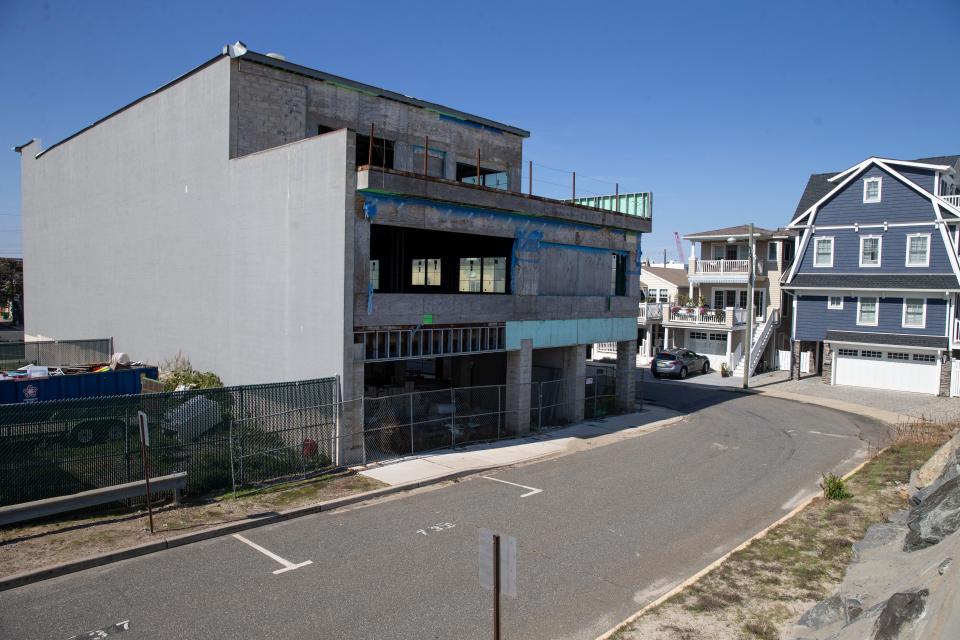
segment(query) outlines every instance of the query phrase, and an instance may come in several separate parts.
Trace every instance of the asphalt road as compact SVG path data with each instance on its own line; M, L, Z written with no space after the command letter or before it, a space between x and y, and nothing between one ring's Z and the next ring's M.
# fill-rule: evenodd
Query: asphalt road
M226 537L61 577L0 593L0 638L67 639L129 619L129 629L118 638L419 638L490 638L491 597L478 583L478 528L487 527L518 538L518 599L504 601L504 638L593 638L791 509L815 488L821 472L850 469L864 453L866 439L878 439L882 426L862 417L760 396L746 396L667 383L647 383L645 395L667 405L695 407L700 410L675 426L563 457L490 473L494 478L543 490L523 498L526 489L478 477L353 509L314 515L245 532L243 537L292 563L313 563L276 575L280 563L237 539Z

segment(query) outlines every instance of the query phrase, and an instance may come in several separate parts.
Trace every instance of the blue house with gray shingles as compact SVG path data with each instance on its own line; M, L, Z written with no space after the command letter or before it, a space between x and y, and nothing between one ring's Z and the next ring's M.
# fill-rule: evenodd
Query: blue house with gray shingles
M872 157L839 173L811 175L789 228L797 230L795 263L784 276L782 287L792 296L793 373L820 373L825 383L945 395L950 393L954 359L960 364L960 286L957 248L960 244L960 156L944 156L907 161Z

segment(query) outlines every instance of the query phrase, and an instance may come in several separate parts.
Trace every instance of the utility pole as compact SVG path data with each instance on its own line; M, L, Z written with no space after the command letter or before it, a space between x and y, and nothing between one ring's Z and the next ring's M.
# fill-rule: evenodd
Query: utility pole
M754 242L754 225L750 222L749 227L748 249L749 251L748 270L748 292L745 348L743 380L742 389L749 389L749 384L752 342L754 307L754 281L755 277Z

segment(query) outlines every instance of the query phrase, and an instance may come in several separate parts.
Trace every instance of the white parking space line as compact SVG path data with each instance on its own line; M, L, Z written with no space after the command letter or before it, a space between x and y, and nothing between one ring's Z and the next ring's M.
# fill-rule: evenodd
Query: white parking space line
M233 537L269 557L284 566L283 568L273 571L274 575L284 573L308 565L312 564L311 559L300 563L292 563L238 534L233 534Z
M543 492L543 490L507 481L487 476L481 476L486 479L521 488L529 490L528 492L521 495L520 497L523 498L527 497Z

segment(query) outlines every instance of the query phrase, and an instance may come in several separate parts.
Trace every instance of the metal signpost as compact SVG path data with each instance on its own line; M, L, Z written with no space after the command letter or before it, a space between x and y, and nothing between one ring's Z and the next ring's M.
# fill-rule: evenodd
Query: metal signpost
M154 526L152 508L152 501L150 483L150 474L148 450L149 446L149 436L147 415L142 411L138 411L137 415L139 428L142 457L146 487L146 493L149 521L150 532L154 534Z
M517 552L517 543L516 538L495 533L491 529L481 528L479 532L479 577L481 587L493 592L493 640L501 640L501 626L500 599L501 593L515 599L517 595L516 562Z

